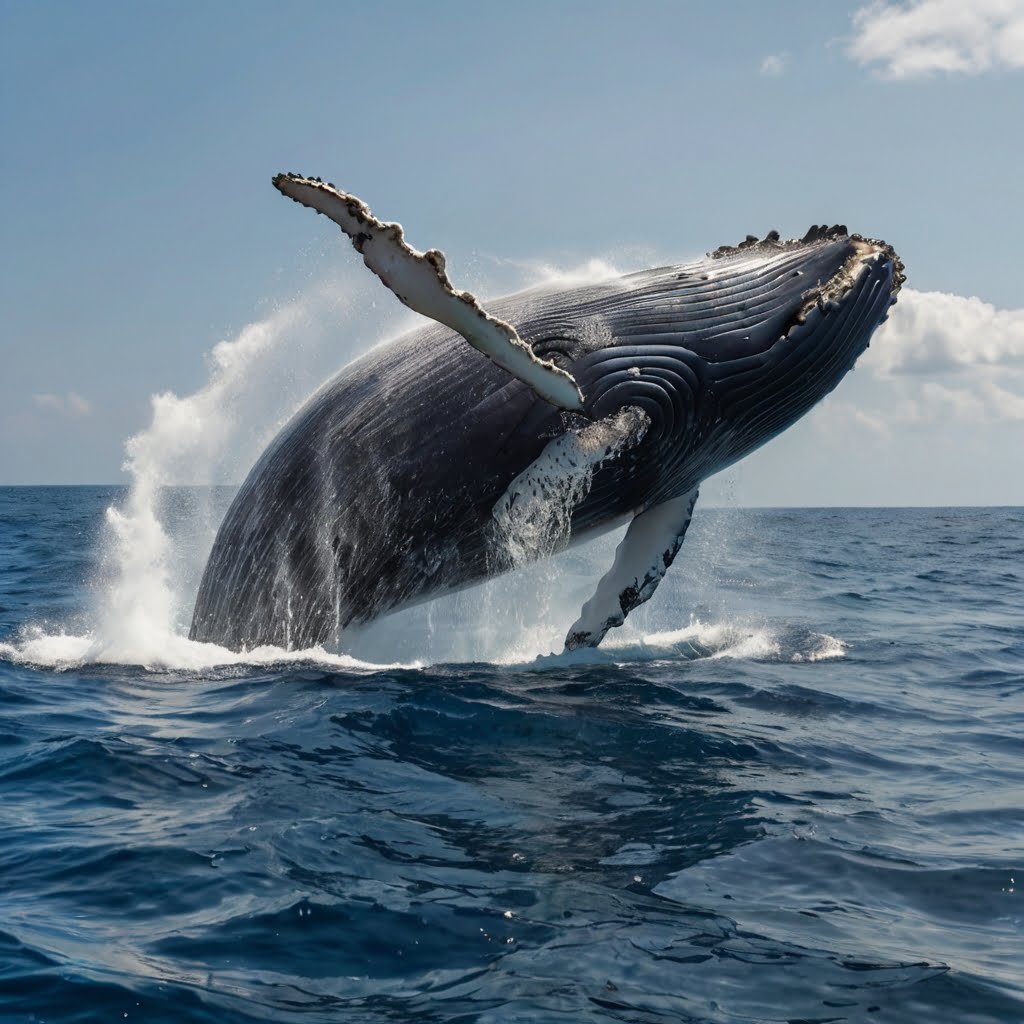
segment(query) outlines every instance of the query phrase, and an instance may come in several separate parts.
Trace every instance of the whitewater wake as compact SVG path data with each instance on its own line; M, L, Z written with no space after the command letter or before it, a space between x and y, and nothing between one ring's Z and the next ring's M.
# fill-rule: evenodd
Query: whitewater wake
M423 669L458 662L451 659L395 661L368 660L318 647L292 651L269 645L238 652L210 643L195 642L182 635L166 635L159 646L150 640L145 649L106 645L103 637L90 633L80 635L47 631L31 626L14 644L0 643L0 660L63 671L90 665L116 665L140 668L148 672L199 672L241 666L264 666L309 665L354 673ZM537 649L537 636L513 637L505 649L469 659L465 663L488 663L497 669L544 670L569 666L612 664L618 665L671 660L719 659L817 661L845 656L845 642L825 634L807 634L805 649L784 652L779 632L767 627L752 627L734 623L703 623L695 619L689 626L676 630L607 639L601 647L545 652ZM540 647L555 647L540 641Z
M345 654L332 653L320 647L299 651L264 645L245 652L236 652L217 645L192 641L183 635L171 634L149 638L144 646L133 648L122 641L111 644L103 636L91 633L80 635L47 632L34 626L22 636L17 644L0 644L0 658L13 662L61 670L77 669L87 665L117 665L137 667L149 672L194 672L236 666L270 666L290 664L312 664L352 672L373 672L406 668L415 669L423 666L416 664L380 664L365 662Z

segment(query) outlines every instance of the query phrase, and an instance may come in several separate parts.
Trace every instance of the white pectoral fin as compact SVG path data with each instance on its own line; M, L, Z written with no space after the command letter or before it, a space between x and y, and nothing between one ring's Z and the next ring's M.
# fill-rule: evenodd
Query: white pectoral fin
M566 649L599 645L609 629L620 626L630 612L651 597L673 561L690 523L698 492L696 488L687 493L646 510L633 519L616 551L612 567L601 579L592 598L586 602L578 619L569 630L565 643Z
M638 407L626 406L614 414L565 433L549 442L538 458L514 479L492 510L494 553L501 567L515 567L552 553L570 537L572 514L589 492L594 475L606 463L616 459L642 441L650 423L647 413Z
M583 399L573 376L552 363L539 359L511 325L487 313L472 294L455 290L447 276L444 256L438 249L420 253L406 243L400 224L380 222L360 199L316 178L307 178L289 173L274 176L273 185L284 195L327 216L349 236L365 263L407 307L453 329L477 349L555 406L572 411L582 410Z

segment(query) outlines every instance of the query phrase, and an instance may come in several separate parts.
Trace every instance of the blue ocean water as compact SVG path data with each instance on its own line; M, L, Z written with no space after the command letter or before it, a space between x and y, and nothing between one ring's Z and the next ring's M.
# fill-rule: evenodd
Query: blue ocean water
M180 582L173 631L136 642L149 568L133 581L103 575L104 510L125 496L115 488L0 489L0 1018L6 1021L558 1022L1015 1021L1024 1019L1024 509L699 510L676 566L653 603L597 656L546 656L604 565L611 542L565 556L551 567L382 622L342 655L220 657L179 637L196 569L169 561ZM180 495L170 502L182 522L195 517L195 503Z

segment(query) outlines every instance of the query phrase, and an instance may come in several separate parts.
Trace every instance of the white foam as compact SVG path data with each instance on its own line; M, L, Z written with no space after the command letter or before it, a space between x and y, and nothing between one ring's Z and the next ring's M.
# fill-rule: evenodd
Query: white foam
M706 656L712 658L738 658L752 660L777 657L780 652L780 644L776 635L766 626L753 627L737 622L706 623L695 617L688 626L682 629L651 634L644 638L646 643L655 648L679 651L686 649L696 652L707 652Z
M678 629L645 633L626 625L614 633L609 633L599 648L584 647L571 651L561 650L564 631L551 633L546 642L536 633L516 638L502 650L493 651L490 662L507 667L548 669L570 666L613 664L618 665L664 661L733 658L747 660L778 659L783 648L778 636L767 626L754 627L738 622L704 623L694 617L688 626Z
M329 652L321 647L291 651L269 645L242 652L233 651L215 644L195 642L179 635L153 636L142 646L134 646L122 639L108 640L96 633L80 635L46 632L34 628L14 644L0 644L0 658L13 662L64 671L91 665L115 665L139 667L148 672L184 671L195 672L232 666L266 666L310 663L347 672L375 672L402 669L418 669L423 666L417 662L381 664L366 662L348 655Z
M610 634L599 648L586 648L547 654L539 651L531 660L522 649L508 651L508 657L496 659L504 664L532 664L546 668L565 665L620 664L668 660L731 659L755 661L784 659L793 641L783 635L791 631L763 625L753 625L739 620L714 622L704 622L694 616L686 627L649 633L632 633L628 625L616 634ZM804 648L789 655L790 660L812 662L845 657L847 646L841 639L824 634L811 633L795 641Z
M534 627L509 631L505 622L492 632L481 619L463 623L461 658L449 657L456 650L442 640L438 656L388 661L329 651L319 646L302 650L289 650L267 645L239 653L211 643L198 643L176 634L151 635L144 644L133 644L120 637L111 641L96 633L76 634L29 629L13 644L0 643L0 660L64 671L91 665L117 665L139 667L148 672L197 672L234 666L263 666L311 664L345 672L366 673L400 670L421 670L433 665L481 661L502 669L549 669L590 665L617 665L700 659L774 660L785 655L780 637L767 626L753 627L737 622L705 623L695 619L685 628L648 633L631 633L628 629L608 637L599 648L561 649L562 630L557 626L542 631ZM789 654L792 662L813 662L846 657L847 644L827 634L810 634L818 646Z
M209 375L201 389L183 397L167 391L153 396L151 424L127 440L125 468L132 482L125 502L106 510L98 577L91 583L95 601L85 616L90 628L82 630L28 628L14 643L0 644L0 658L61 669L91 664L123 664L154 669L198 670L227 665L312 661L352 671L396 667L389 661L379 666L317 648L300 652L264 647L242 654L211 644L198 644L186 639L193 599L218 523L209 501L195 499L170 522L167 509L168 486L180 484L206 485L241 478L283 424L326 375L409 324L409 316L386 318L360 299L361 286L326 279L239 332L235 338L216 344L208 357ZM349 327L347 345L332 338L340 327Z
M793 656L793 661L806 660L812 662L846 657L847 646L841 639L825 634L816 634L817 638L820 642L816 649L807 654L804 658L798 653Z

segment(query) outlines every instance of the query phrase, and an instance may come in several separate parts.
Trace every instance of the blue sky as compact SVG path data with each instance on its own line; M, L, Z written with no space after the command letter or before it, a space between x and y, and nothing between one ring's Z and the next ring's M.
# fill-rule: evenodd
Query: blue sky
M853 376L817 411L717 486L726 499L748 504L1024 504L1024 292L1021 275L1024 84L1024 9L983 0L969 17L946 0L905 3L744 3L290 4L39 4L0 2L0 94L6 186L0 199L4 239L0 284L0 484L120 481L125 438L147 426L153 393L190 394L207 382L213 346L333 285L352 298L343 311L314 303L299 320L321 339L308 353L300 336L283 338L288 401L297 400L387 321L390 297L360 279L367 273L334 228L276 195L269 178L280 169L320 175L363 197L378 215L402 221L413 245L444 249L454 282L478 290L510 286L522 267L545 263L568 267L599 257L620 267L691 258L749 232L800 235L812 222L841 222L894 243L906 263L912 292ZM280 393L245 437L262 437L286 413ZM248 450L224 474L237 480ZM244 415L259 419L261 404L250 399Z

